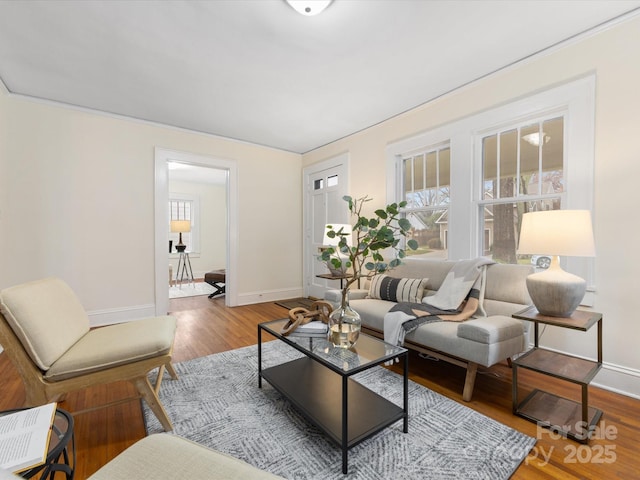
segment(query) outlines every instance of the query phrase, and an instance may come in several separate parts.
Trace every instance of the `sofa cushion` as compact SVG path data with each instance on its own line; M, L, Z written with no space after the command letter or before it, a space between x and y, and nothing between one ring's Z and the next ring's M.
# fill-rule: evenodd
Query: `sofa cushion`
M46 373L45 378L50 381L58 381L77 376L114 367L120 365L158 356L169 352L172 348L176 327L176 318L169 316L163 316L133 321L92 329L57 360Z
M532 265L494 264L487 268L485 288L485 298L513 304L530 305L531 301L526 286L526 277L536 271Z
M394 302L410 302L417 303L421 302L428 279L424 278L396 278L383 274L373 276L371 280L369 291L369 298L376 299L386 300Z
M0 292L0 309L34 363L41 369L45 371L74 344L89 331L89 319L75 294L65 282L57 278L47 278L30 282L5 289Z
M507 316L494 316L474 319L462 323L458 325L457 336L461 338L465 338L476 342L490 345L499 342L513 338L516 338L523 335L524 329L522 322Z
M456 262L452 261L428 258L418 255L404 258L401 264L393 269L386 272L389 276L397 278L428 278L426 288L433 291L437 291L446 277L449 271L454 266Z

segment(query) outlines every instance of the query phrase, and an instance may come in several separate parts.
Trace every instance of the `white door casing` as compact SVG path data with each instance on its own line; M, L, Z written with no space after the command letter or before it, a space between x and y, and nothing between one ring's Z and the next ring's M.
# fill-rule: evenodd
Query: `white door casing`
M226 170L228 175L227 184L227 238L226 281L225 304L229 306L237 306L237 300L237 240L238 236L237 215L238 168L235 161L210 157L155 147L155 225L154 229L155 239L155 307L156 315L166 315L168 310L167 252L168 236L166 221L168 217L168 171L167 162L171 161Z
M349 223L350 219L347 205L343 198L348 192L348 170L349 154L345 153L303 169L303 180L304 216L303 227L304 231L303 260L305 291L306 296L322 298L326 289L339 287L339 282L317 278L318 274L328 273L326 265L317 258L322 247L325 227L326 223Z

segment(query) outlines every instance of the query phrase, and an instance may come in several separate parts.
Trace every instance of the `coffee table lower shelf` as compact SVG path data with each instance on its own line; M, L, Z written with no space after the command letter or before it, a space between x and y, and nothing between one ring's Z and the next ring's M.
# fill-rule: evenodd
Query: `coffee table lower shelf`
M343 449L343 458L346 454L346 450L354 446L397 421L405 418L405 413L402 408L380 396L349 377L343 377L306 356L289 362L262 370L261 376L290 401L312 423L324 432ZM343 420L346 420L347 442L343 442ZM346 419L343 419L343 407L347 404ZM343 391L343 379L346 384L346 391Z
M602 415L602 410L588 406L588 416L587 425L583 425L582 414L582 404L535 388L520 404L514 413L522 417L546 427L550 428L579 442L586 443L590 432L599 421Z

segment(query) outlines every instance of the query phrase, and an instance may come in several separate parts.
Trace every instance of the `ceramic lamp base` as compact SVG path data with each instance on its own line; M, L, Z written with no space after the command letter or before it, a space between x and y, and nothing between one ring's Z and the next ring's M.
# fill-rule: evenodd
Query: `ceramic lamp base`
M566 272L560 268L557 257L554 257L550 267L545 271L529 275L526 280L527 289L532 300L537 309L541 314L556 317L569 317L576 309L584 297L586 290L586 281L579 277L570 273Z

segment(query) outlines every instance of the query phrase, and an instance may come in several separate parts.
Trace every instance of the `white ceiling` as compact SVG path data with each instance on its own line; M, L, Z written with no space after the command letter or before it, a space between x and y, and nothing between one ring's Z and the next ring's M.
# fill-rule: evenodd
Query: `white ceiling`
M308 151L378 123L639 7L640 1L592 0L439 1L434 0L335 0L320 16L308 17L299 14L282 0L140 1L34 1L0 0L0 78L11 92L190 129L300 153Z

